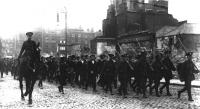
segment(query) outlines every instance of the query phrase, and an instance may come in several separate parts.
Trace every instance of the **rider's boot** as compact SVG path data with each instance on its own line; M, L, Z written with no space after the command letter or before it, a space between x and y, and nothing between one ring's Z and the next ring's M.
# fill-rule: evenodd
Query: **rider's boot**
M26 90L26 93L25 91L24 96L27 96L29 93L30 92Z
M32 99L29 99L28 104L31 105L32 103Z

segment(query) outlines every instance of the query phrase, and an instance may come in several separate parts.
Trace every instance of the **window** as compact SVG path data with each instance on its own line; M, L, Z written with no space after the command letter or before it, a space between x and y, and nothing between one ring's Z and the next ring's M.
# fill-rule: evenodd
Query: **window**
M65 47L60 47L60 50L65 50Z
M79 39L81 36L81 34L78 34Z

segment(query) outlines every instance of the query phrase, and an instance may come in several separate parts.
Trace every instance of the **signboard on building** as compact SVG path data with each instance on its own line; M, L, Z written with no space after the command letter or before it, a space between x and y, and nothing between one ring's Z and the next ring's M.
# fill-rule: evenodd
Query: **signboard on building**
M116 52L115 47L114 45L110 45L106 42L98 42L97 45L97 55L106 54L115 54L115 50Z

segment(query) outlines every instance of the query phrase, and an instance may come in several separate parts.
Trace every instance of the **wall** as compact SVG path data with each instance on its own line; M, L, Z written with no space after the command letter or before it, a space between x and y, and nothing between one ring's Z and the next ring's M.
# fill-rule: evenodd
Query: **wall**
M95 33L91 31L87 32L83 31L85 30L79 29L70 29L68 30L67 41L67 52L70 54L81 54L76 52L74 52L73 49L75 46L76 48L78 47L73 45L77 45L81 46L78 48L83 48L85 47L90 48L90 41L95 38Z
M117 34L122 34L126 32L126 28L127 20L126 21L127 18L126 13L122 13L122 14L117 15Z
M135 31L143 29L142 28L142 14L137 12L127 12L127 28L126 32Z
M184 37L183 38L183 43L188 51L199 52L200 52L200 35L199 34L193 35L195 34L184 34L180 36Z
M162 27L166 25L170 26L174 26L178 24L178 20L173 18L172 15L165 13L158 13L150 12L146 12L142 14L144 14L144 21L145 23L144 28L147 30L153 31L154 32Z

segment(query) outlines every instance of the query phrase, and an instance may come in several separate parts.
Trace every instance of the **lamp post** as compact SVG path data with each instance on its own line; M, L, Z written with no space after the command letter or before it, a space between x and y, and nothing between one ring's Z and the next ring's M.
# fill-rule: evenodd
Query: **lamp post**
M65 55L66 57L68 52L67 51L67 9L64 5L64 11L62 10L57 11L57 22L61 22L59 20L59 13L64 13L65 17L64 15L64 41L65 39L64 43L61 44L62 48L64 46L65 49L63 49L61 50L65 51ZM57 49L61 49L60 47ZM58 25L59 27L59 24Z
M65 6L64 9L65 13L64 11L65 15L65 52L66 50L65 54L67 57L67 10Z

